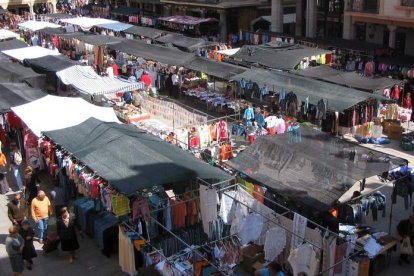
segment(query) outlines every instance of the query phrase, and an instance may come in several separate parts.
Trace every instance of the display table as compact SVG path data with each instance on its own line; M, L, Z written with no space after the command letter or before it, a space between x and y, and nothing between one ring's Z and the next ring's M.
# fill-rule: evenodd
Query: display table
M115 105L114 110L118 118L127 123L130 124L150 119L151 118L151 114L145 112L141 112L139 109L132 105L127 105L127 104L123 106L116 106Z

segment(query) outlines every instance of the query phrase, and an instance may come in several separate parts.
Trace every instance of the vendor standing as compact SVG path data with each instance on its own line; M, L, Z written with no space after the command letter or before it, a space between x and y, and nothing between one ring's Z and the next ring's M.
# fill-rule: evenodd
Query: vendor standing
M403 262L410 265L409 256L412 255L412 251L411 244L413 243L414 239L414 214L411 214L409 218L410 219L401 220L397 226L397 231L399 235L401 238L400 243L401 241L400 254L399 260L398 262L401 266ZM409 240L407 245L406 242L407 240ZM409 252L407 251L411 251L411 255Z

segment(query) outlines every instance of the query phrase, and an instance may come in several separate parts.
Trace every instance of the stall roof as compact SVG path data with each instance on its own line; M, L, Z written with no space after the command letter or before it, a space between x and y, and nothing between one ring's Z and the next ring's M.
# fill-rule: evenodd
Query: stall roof
M125 23L119 22L115 22L111 23L97 24L96 27L103 28L117 32L123 31L127 29L132 27L133 25Z
M215 77L227 80L234 76L244 72L248 69L234 65L228 63L218 62L199 57L195 57L183 66L186 68L200 72L202 72Z
M115 14L128 16L126 15L134 15L139 13L140 11L140 9L139 8L123 6L118 6L118 7L110 11L112 12L109 13Z
M39 89L35 89L30 87L23 83L0 83L0 113L9 112L11 107L18 106L42 98L48 95Z
M14 32L4 29L0 29L0 40L8 39L12 38L16 38L16 39L20 38L20 35Z
M9 61L0 61L0 82L9 83L15 83L24 82L35 88L44 88L46 84L46 76L39 74L35 72L31 69L23 66L17 63L13 63Z
M329 37L319 37L317 38L298 38L299 40L313 43L321 47L330 47L342 49L353 50L364 52L372 52L378 50L386 49L388 47L380 44L366 42L357 40L352 40L344 39Z
M18 39L13 39L11 40L1 41L0 44L0 51L3 51L16 49L28 47L28 44Z
M166 35L155 39L156 42L163 44L167 44L171 43L172 45L183 49L190 52L196 50L197 48L201 48L212 44L200 38L193 38L189 37L179 34L168 34Z
M57 24L52 23L45 21L26 21L18 24L19 28L26 29L32 31L37 31L48 27L53 28L60 28L61 26Z
M245 62L256 64L270 68L274 69L287 70L292 70L305 58L316 56L323 54L330 53L330 51L322 49L314 48L307 47L298 45L292 45L287 47L255 46L244 46L234 55L232 57L238 60Z
M31 129L34 134L40 137L41 133L45 131L49 131L71 127L82 123L91 117L97 118L103 121L119 123L113 108L101 107L92 104L80 98L63 97L48 95L44 97L26 104L16 106L11 108L14 113Z
M57 56L46 56L38 58L32 59L25 59L23 62L25 66L28 66L32 68L35 72L43 74L48 74L55 73L75 65L78 65L79 63L71 60L65 56L61 55Z
M51 55L60 55L60 53L56 51L45 48L38 46L30 46L32 47L27 47L18 49L6 50L1 52L12 58L17 60L22 61L26 59L36 58Z
M62 19L61 22L79 26L84 30L88 30L97 25L102 24L113 23L117 23L118 21L111 20L102 18L101 18L79 17L75 18Z
M381 77L371 78L362 76L356 72L346 72L334 69L330 67L326 66L315 66L317 67L312 67L302 70L297 71L297 74L305 77L309 77L349 87L370 92L377 92L382 95L383 89L391 87L396 84L400 83L401 81L393 79Z
M77 16L71 14L65 13L50 13L48 14L44 14L40 16L52 19L60 19L73 18Z
M56 73L60 80L66 85L71 85L79 91L86 94L95 95L106 94L110 93L132 91L142 89L144 88L144 84L141 82L131 82L120 78L114 77L106 77L100 76L94 71L92 67L76 65L71 67L67 68Z
M119 43L125 40L124 38L110 36L102 35L82 34L84 35L79 34L78 35L74 35L72 38L76 39L85 43L96 46L115 44ZM66 37L71 37L69 36L68 36Z
M350 187L359 180L386 172L405 164L407 160L383 153L340 139L328 134L306 127L300 127L300 131L296 133L290 133L274 136L261 136L249 147L237 156L226 163L230 166L274 190L281 195L294 200L300 201L320 211L324 211L331 207L334 202L339 199L346 190L346 187ZM353 153L357 154L354 158Z
M62 28L53 28L48 27L41 29L38 31L47 35L56 35L64 33L64 32Z
M242 79L255 82L260 86L268 85L266 86L273 91L279 91L283 89L288 92L292 91L297 95L300 100L304 101L307 96L309 99L309 103L316 105L319 100L324 99L329 110L341 112L351 107L372 97L383 99L382 97L353 89L308 78L302 77L291 73L271 71L256 68L247 70L243 73L235 76L230 79L238 81Z
M203 18L188 16L174 15L176 16L163 17L159 17L158 20L167 22L172 23L187 25L197 25L202 23L213 22L217 22L218 20L214 18Z
M196 158L191 154L181 149L139 129L132 125L107 123L92 118L79 125L56 131L45 132L45 135L66 149L105 179L122 194L131 195L145 188L192 180L198 177L210 182L229 179L233 178L223 171L208 164Z
M147 37L153 39L158 37L167 32L165 32L165 31L153 28L138 26L132 26L132 27L125 30L124 31L125 33Z
M405 55L402 55L398 56L389 56L377 57L375 61L378 63L382 63L390 65L403 66L403 67L412 68L414 67L414 57L412 56Z
M127 40L122 43L110 45L108 47L115 50L149 60L157 61L165 64L174 65L178 65L180 66L185 64L195 56L192 54L183 52L179 50L172 48L165 47L157 45L153 45L147 44L141 41Z

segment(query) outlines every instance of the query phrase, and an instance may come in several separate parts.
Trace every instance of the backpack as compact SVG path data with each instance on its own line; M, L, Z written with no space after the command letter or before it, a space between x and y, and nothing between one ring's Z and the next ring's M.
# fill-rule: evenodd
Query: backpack
M14 152L12 157L13 161L14 164L16 165L20 165L22 162L22 156L20 152Z

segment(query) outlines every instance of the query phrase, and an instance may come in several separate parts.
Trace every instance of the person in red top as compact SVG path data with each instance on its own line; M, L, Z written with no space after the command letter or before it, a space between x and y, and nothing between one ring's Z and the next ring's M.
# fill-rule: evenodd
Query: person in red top
M402 104L403 108L411 109L412 107L411 96L409 92L407 93L406 93Z
M395 86L392 92L391 96L393 100L395 100L399 101L400 99L400 89L398 85L395 85Z
M112 65L113 71L114 76L118 76L119 74L119 70L117 65L114 61Z
M152 82L150 77L147 72L144 72L141 77L141 81L144 82L145 86L148 87L151 85L151 81Z

